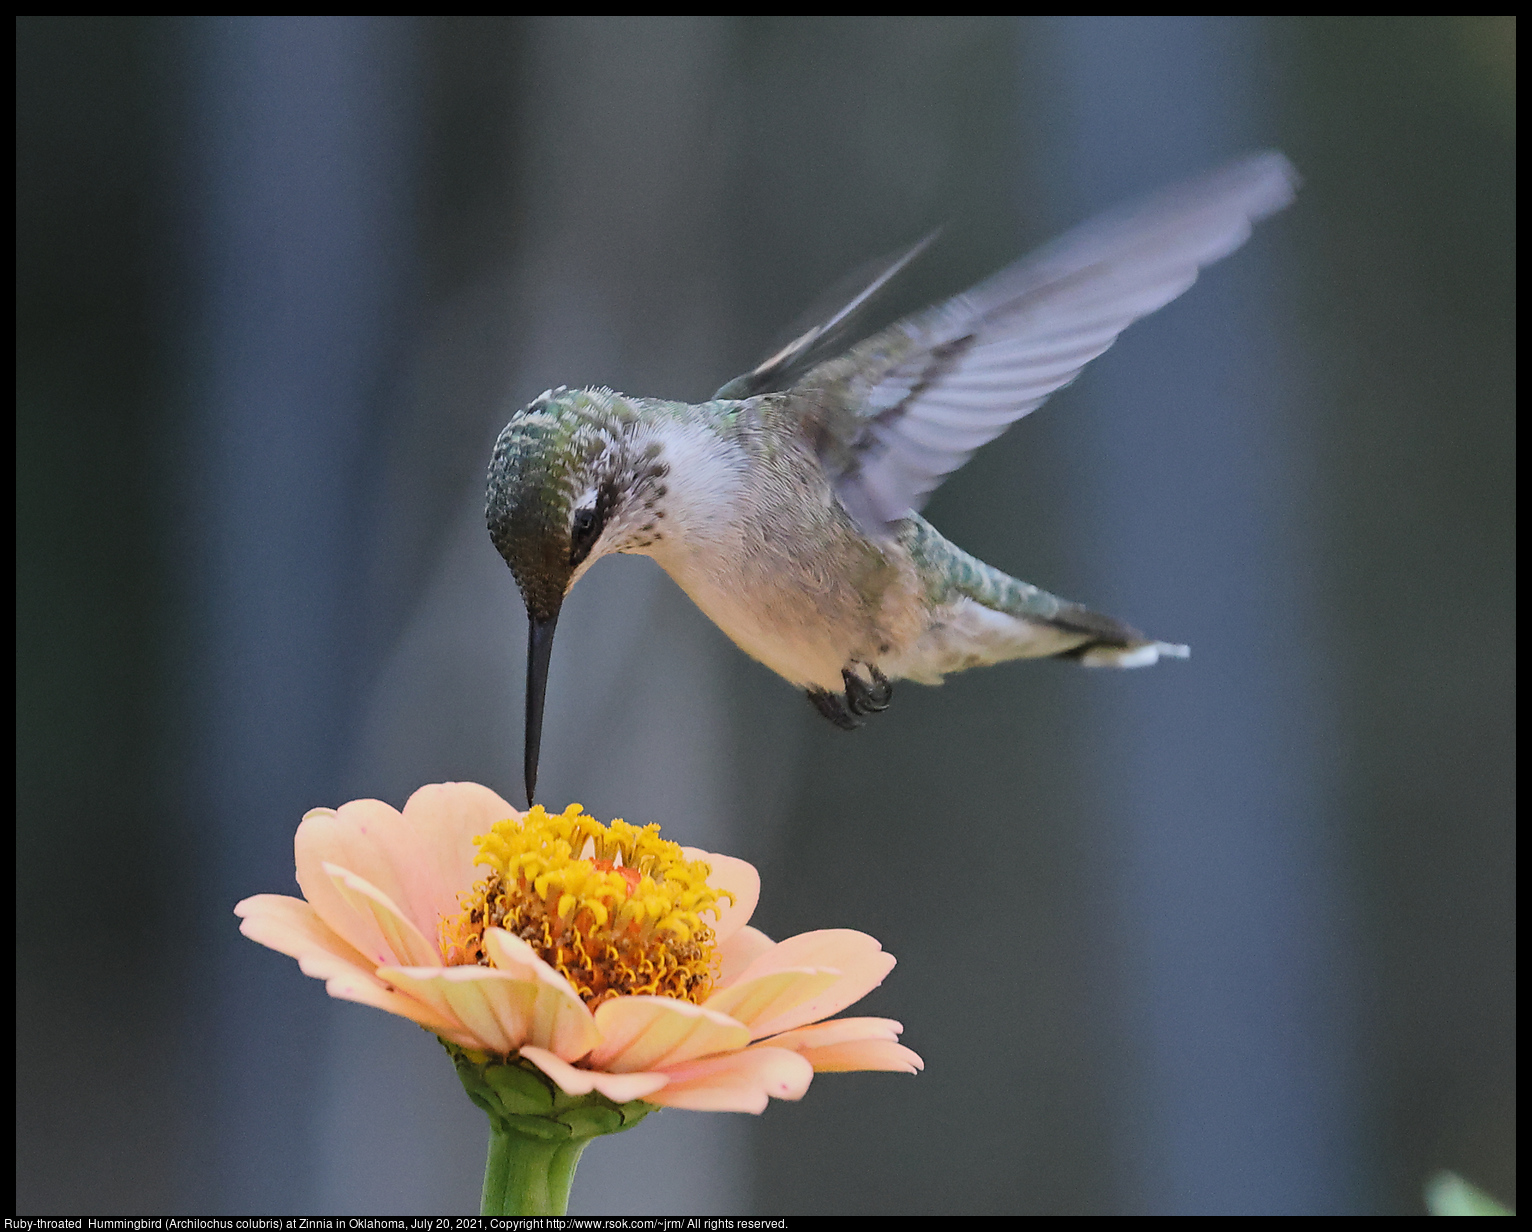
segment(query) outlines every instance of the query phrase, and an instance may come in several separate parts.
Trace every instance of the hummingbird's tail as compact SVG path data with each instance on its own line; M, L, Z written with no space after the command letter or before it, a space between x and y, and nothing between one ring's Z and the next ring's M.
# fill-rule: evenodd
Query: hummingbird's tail
M1103 616L1077 604L1059 600L1062 615L1049 622L1055 628L1085 632L1088 638L1075 648L1059 652L1056 657L1073 659L1087 667L1133 668L1154 665L1161 657L1186 659L1190 656L1189 646L1147 639L1134 628L1112 618ZM1087 618L1092 626L1090 630L1081 629L1081 617Z
M946 673L1019 658L1059 657L1072 659L1085 666L1128 668L1152 665L1163 657L1188 658L1189 647L1150 639L1128 624L1058 597L997 570L952 544L917 514L906 519L899 535L924 582L936 618L927 632L893 667L899 676L937 684Z

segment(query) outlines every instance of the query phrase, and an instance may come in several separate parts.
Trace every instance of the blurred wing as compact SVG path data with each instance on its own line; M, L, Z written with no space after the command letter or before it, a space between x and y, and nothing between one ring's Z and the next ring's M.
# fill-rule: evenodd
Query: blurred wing
M1293 198L1299 178L1281 153L1251 155L1204 176L1085 223L974 288L932 309L905 319L811 371L792 390L804 405L806 422L844 505L870 533L885 534L889 523L922 506L930 493L977 449L1073 379L1087 362L1104 352L1129 324L1169 303L1192 285L1201 268L1235 251L1248 237L1253 223L1285 207Z
M713 395L717 399L744 399L760 393L786 388L795 370L801 371L817 351L822 353L825 347L858 311L867 305L883 287L931 244L940 232L933 231L885 268L865 289L826 321L808 330L750 371L728 382Z

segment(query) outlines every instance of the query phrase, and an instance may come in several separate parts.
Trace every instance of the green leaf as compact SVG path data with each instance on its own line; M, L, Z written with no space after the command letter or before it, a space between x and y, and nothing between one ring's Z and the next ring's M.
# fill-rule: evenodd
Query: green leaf
M1430 1213L1437 1216L1503 1216L1515 1213L1453 1172L1443 1171L1431 1178L1425 1189L1425 1200Z
M519 1065L496 1065L487 1067L483 1072L483 1079L493 1090L507 1114L538 1116L550 1114L554 1106L553 1094L547 1082Z
M560 1122L545 1117L533 1115L512 1115L505 1116L501 1119L508 1129L527 1136L545 1140L558 1141L567 1139L573 1136L569 1126Z
M623 1117L617 1109L609 1106L585 1106L570 1109L561 1113L557 1120L568 1126L574 1137L593 1137L616 1132L623 1127Z
M470 1063L454 1058L456 1071L466 1092L473 1103L492 1117L498 1116L500 1111L496 1094L484 1081L478 1072Z
M622 1115L622 1128L627 1129L636 1125L651 1113L658 1110L658 1106L641 1100L637 1100L618 1106L617 1110Z

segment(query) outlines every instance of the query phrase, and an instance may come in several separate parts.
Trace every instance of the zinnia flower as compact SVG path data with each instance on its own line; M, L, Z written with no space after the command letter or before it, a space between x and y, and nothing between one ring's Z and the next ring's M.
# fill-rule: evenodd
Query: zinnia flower
M921 1058L897 1042L901 1024L881 1017L826 1020L878 986L896 961L867 934L841 929L810 932L776 943L748 924L760 891L757 871L742 860L679 846L658 837L658 826L602 825L573 805L559 816L536 806L523 815L482 785L451 783L422 787L399 812L378 800L362 800L306 814L295 839L296 875L304 899L262 893L237 904L243 934L297 959L304 973L325 980L329 994L406 1016L448 1042L460 1064L531 1064L568 1098L598 1093L617 1106L637 1101L688 1109L761 1112L770 1098L798 1099L816 1071L920 1070Z

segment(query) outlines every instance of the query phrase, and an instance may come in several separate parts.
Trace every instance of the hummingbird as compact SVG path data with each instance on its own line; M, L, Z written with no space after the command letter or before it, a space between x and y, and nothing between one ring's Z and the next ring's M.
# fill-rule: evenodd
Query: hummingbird
M605 387L549 389L514 414L496 441L488 475L486 517L492 542L514 575L529 618L524 771L529 807L535 794L548 668L563 599L598 559L613 552L650 555L735 645L804 692L820 715L848 731L889 706L895 680L939 684L947 674L1013 659L1061 656L1087 666L1140 667L1190 651L1003 573L948 542L919 512L932 491L978 449L1070 382L1128 326L1187 291L1203 267L1239 249L1256 223L1291 203L1299 178L1283 154L1260 152L1086 222L962 294L897 322L833 355L852 317L924 248L930 236L893 263L846 306L698 404L622 394Z

